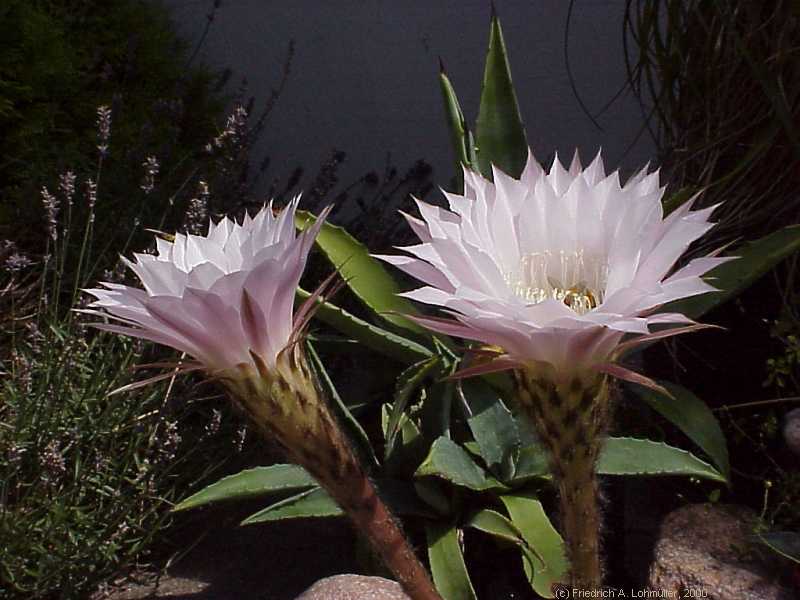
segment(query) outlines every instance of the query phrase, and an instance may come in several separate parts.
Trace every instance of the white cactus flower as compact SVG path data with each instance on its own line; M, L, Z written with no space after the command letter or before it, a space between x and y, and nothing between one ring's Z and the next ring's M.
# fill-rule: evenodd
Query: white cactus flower
M244 363L254 366L254 355L267 366L274 366L277 355L288 345L305 311L299 311L293 322L293 307L296 289L304 269L307 257L326 214L299 236L295 232L294 218L299 196L275 217L271 202L252 218L247 214L241 224L224 217L217 223L210 221L207 236L175 234L173 242L157 237L157 254L135 254L136 261L125 261L140 280L144 289L108 282L101 283L105 288L84 290L96 298L87 312L110 317L122 324L102 323L95 325L101 329L149 340L175 348L193 357L204 370L214 371L231 369Z
M442 308L456 320L416 317L417 321L435 331L480 342L498 350L496 358L485 370L548 365L563 374L586 369L605 370L621 377L621 367L611 364L619 352L638 342L667 334L650 332L653 325L686 324L668 331L672 334L700 327L684 315L672 312L658 313L658 309L671 301L716 290L700 276L730 258L702 257L671 273L676 262L690 244L714 226L708 219L715 207L691 212L691 200L664 219L658 172L647 174L647 167L621 185L617 171L606 176L600 154L583 170L577 155L567 171L556 158L547 173L531 155L519 180L493 168L493 182L465 169L465 195L446 193L450 211L417 200L422 220L404 215L422 243L402 248L407 256L378 256L428 285L403 294L414 300ZM635 339L620 345L626 335Z

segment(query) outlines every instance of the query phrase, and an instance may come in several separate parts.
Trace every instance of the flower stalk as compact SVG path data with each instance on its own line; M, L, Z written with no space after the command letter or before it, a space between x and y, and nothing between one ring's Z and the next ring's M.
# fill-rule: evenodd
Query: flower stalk
M559 495L562 532L570 565L570 585L574 588L586 590L600 589L602 582L602 570L600 554L600 533L602 529L596 472L596 464L605 439L609 415L609 385L606 376L591 375L584 377L579 376L557 382L540 376L536 369L515 370L518 402L525 415L533 424L547 452L550 467Z
M378 494L347 438L322 397L299 344L295 343L278 354L274 367L268 367L257 355L253 355L255 366L244 364L217 374L237 403L264 436L278 445L291 461L305 468L342 508L410 597L416 600L442 600L429 576L404 535L398 522Z

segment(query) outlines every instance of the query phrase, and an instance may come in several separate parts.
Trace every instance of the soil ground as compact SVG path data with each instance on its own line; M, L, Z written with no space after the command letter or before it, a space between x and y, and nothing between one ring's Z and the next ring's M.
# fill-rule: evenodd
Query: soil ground
M104 597L108 600L136 600L168 598L172 600L292 600L319 579L335 574L360 572L355 557L355 537L346 519L295 520L238 527L240 512L212 510L203 517L193 519L194 532L186 531L182 536L197 538L203 527L207 531L195 546L166 569L166 573L137 572Z

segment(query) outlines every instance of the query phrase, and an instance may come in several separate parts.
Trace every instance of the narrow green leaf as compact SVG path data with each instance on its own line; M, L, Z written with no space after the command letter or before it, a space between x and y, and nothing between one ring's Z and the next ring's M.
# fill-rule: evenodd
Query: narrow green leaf
M329 398L331 408L344 426L359 452L362 459L367 461L373 467L377 467L379 463L366 433L360 424L340 397L321 360L313 344L307 340L306 344L311 365L315 372L318 380Z
M656 391L637 385L632 386L637 395L652 408L674 424L682 431L710 457L726 478L730 479L730 469L729 460L725 437L716 417L706 404L691 392L682 386L666 381L657 381L674 396L670 398Z
M402 363L410 363L419 361L432 355L432 351L419 343L369 323L330 303L320 303L315 313L315 317L347 336L352 338L367 347ZM310 293L298 287L297 295L298 301L303 301L310 297Z
M383 471L393 476L402 477L411 476L418 465L422 462L428 451L428 445L416 424L407 414L403 413L400 418L399 429L401 433L399 444L396 440L392 447L386 446L386 453L384 457ZM381 423L385 436L387 431L392 408L391 403L387 403L382 406Z
M753 242L749 242L729 253L740 258L720 265L703 278L721 291L708 293L669 303L663 308L663 312L678 312L693 318L698 318L713 308L731 299L746 289L783 259L800 249L800 225L793 225L777 231Z
M505 516L491 509L481 509L472 515L466 522L466 527L471 527L478 530L498 538L522 547L527 547L527 543L519 529Z
M552 587L553 583L563 583L567 581L568 565L563 540L551 523L540 501L532 494L504 494L499 498L505 506L515 527L521 532L531 550L523 553L523 567L530 583L536 593L546 598L553 598Z
M622 438L608 438L599 458L597 470L599 474L612 475L641 475L656 476L679 475L692 476L720 482L726 482L725 477L713 467L689 452L663 443L650 440L620 437Z
M287 464L280 464L264 467L259 467L242 471L236 474L225 477L187 498L173 508L174 512L202 506L223 501L256 497L276 492L281 492L307 488L317 485L315 481L305 470L298 466Z
M492 178L491 167L492 163L510 175L518 178L526 163L528 150L525 132L514 89L504 40L500 23L496 15L492 15L489 40L478 118L476 125L477 154L481 172L487 177Z
M417 470L415 477L434 476L439 477L449 481L454 484L476 490L501 489L505 487L493 478L487 476L484 470L478 465L474 461L467 451L448 438L440 437L432 445L428 455Z
M794 562L800 564L800 534L796 532L767 532L765 533L756 533L755 536L757 540L765 544L772 550L785 558Z
M462 164L474 169L478 166L472 162L471 156L474 152L474 148L470 148L471 137L455 91L442 65L439 74L439 78L444 104L444 108L456 160L456 175L460 182L462 175L461 170Z
M490 470L502 479L507 479L513 477L514 466L520 447L520 436L516 421L495 390L479 379L472 379L462 382L462 388L467 422L475 440L480 447L481 455Z
M382 318L395 326L421 334L425 334L425 330L401 315L419 313L411 302L397 294L401 291L395 281L379 261L371 256L367 248L353 237L344 229L326 222L322 227L316 240L317 245L345 280L348 286L364 304ZM306 211L297 211L295 218L296 226L302 230L314 223L317 217Z
M429 561L435 586L444 600L476 600L476 595L468 574L459 540L459 530L446 524L434 523L428 523L426 529Z
M417 363L406 369L398 378L390 415L385 431L386 447L386 455L390 454L395 444L398 427L410 397L422 383L440 364L438 355Z
M295 518L310 518L337 517L344 514L342 510L330 496L322 488L316 487L276 503L248 517L239 524L244 525Z

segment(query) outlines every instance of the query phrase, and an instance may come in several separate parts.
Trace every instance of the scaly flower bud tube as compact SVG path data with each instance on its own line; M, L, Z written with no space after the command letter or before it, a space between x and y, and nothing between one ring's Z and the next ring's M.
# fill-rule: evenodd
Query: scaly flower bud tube
M443 309L454 319L410 317L434 331L482 343L476 354L484 359L460 372L464 376L511 369L516 383L518 410L532 422L549 456L550 467L560 495L561 526L571 564L571 584L576 587L595 590L603 582L599 548L600 517L597 500L596 464L610 419L609 379L617 377L652 386L656 383L619 365L619 359L637 344L701 328L682 314L657 312L660 307L671 301L715 290L700 277L728 258L698 258L672 273L674 265L690 244L713 226L708 219L714 207L691 212L691 200L664 218L658 174L642 170L622 186L617 173L606 175L600 154L585 170L576 155L568 171L557 159L547 173L531 155L519 180L493 168L493 182L466 169L464 195L445 193L450 211L417 201L422 219L404 215L422 243L401 249L408 254L379 256L427 285L403 295Z
M440 600L428 574L415 555L395 519L380 497L320 392L303 352L302 333L324 289L320 288L294 315L293 300L310 250L327 213L323 213L314 225L297 237L294 224L294 214L299 197L275 217L270 204L252 218L247 214L241 224L225 218L217 223L211 222L206 236L176 234L171 241L158 238L156 255L141 254L127 263L141 281L144 289L103 282L104 288L85 290L97 298L85 312L112 318L119 323L97 323L97 328L164 344L190 355L195 361L182 364L183 370L202 370L225 385L234 400L260 432L280 446L290 460L304 467L347 513L409 595L416 600Z

